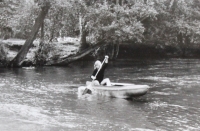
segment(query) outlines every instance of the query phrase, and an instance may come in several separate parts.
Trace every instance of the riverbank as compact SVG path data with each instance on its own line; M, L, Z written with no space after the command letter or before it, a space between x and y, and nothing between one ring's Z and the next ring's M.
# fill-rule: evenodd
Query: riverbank
M160 45L156 45L140 44L132 44L128 43L130 44L121 44L120 46L119 55L118 53L118 58L123 59L123 58L130 59L147 59L151 58L152 59L169 58L200 58L200 46L198 45L193 45L189 46L183 50L179 46L175 45L163 45L165 46Z
M200 49L199 45L195 45L188 47L184 50L184 54L183 55L183 51L180 47L171 45L165 46L157 45L137 44L133 44L130 43L126 44L120 44L119 49L119 51L117 59L152 59L173 58L200 58ZM49 43L48 47L52 48L50 49L48 53L46 59L50 60L51 59L57 59L65 57L76 54L78 50L79 46L79 42L78 38L73 38L69 37L64 39L59 39L59 40L55 42ZM2 46L4 46L6 61L9 61L13 59L17 54L26 41L22 39L9 39L7 40L0 40L1 47ZM22 66L26 66L35 65L34 60L35 62L35 55L39 47L39 40L34 40L33 45L30 49L24 61L24 65ZM91 55L85 57L81 60L91 60L96 59ZM4 61L1 60L2 66ZM110 52L108 49L106 52Z
M59 58L60 57L66 57L70 55L76 54L78 50L79 42L77 38L67 38L69 39L65 39L54 42L49 43L48 47L52 49L48 52L46 60L47 59L52 59L55 57ZM1 40L0 41L0 45L3 46L4 50L6 54L6 61L11 61L17 54L23 45L24 45L25 41L26 40L20 39L15 39L11 38L13 39ZM39 40L35 40L26 57L24 61L26 67L27 66L26 63L30 63L34 64L35 59L35 55L39 47Z

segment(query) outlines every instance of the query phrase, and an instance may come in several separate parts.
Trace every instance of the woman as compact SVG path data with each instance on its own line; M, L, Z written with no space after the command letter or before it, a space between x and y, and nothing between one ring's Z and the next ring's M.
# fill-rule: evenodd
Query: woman
M94 66L94 70L91 77L94 81L94 83L93 81L94 85L101 85L99 84L104 85L111 86L111 84L109 78L104 79L104 72L108 64L108 56L105 56L105 64L101 65L103 64L98 60L95 62Z

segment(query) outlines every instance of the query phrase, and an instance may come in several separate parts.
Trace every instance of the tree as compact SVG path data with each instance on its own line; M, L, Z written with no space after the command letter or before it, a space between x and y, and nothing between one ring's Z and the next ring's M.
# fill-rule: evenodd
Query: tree
M78 19L78 25L79 29L78 27L79 32L80 42L79 52L80 52L89 47L89 45L86 39L87 35L87 31L86 26L87 21L86 18L88 14L90 9L92 8L93 4L91 4L95 1L79 0L75 0L71 2L71 9L70 7L69 12L76 20L77 21Z
M119 4L113 5L114 4L109 5L106 1L105 3L100 5L100 4L90 12L90 16L87 18L91 20L87 23L88 31L89 29L89 34L91 41L91 43L96 43L94 42L104 40L105 43L113 43L124 42L129 41L142 42L143 38L143 34L145 30L145 29L141 21L147 17L151 17L153 20L157 14L157 12L151 7L147 5L141 3L137 3L129 5L130 3L122 5L121 7Z
M16 57L11 61L9 65L12 67L14 66L15 67L21 66L21 65L23 61L23 60L27 54L34 40L35 39L38 32L40 28L43 23L44 19L47 14L50 7L50 2L48 1L44 1L46 2L42 3L40 14L38 16L35 21L35 23L33 27L29 37L28 38L25 42L25 43L18 53Z
M20 7L21 3L25 0L18 0L20 1L16 0L11 1L9 0L5 0L1 2L0 5L1 10L0 11L0 30L1 28L0 32L3 39L7 39L11 37L13 34L13 30L11 25L10 24L11 18L12 20L13 14L14 16L17 10Z
M75 0L71 1L61 0L31 0L29 1L21 0L17 4L17 0L12 1L5 0L3 8L3 14L0 14L0 24L2 28L6 25L16 32L23 32L22 36L27 39L24 45L16 57L12 60L11 65L16 66L20 66L28 51L32 44L33 40L37 37L39 37L41 42L41 50L43 44L51 42L55 37L70 36L76 36L80 35L80 50L76 55L63 58L53 62L60 64L65 64L78 59L105 45L109 45L111 50L109 54L112 59L116 58L120 49L119 45L123 43L129 42L134 44L137 43L153 44L153 46L174 44L181 49L183 55L187 54L187 47L191 44L195 43L197 44L199 40L200 30L200 10L199 12L200 4L199 0L193 0L189 1L185 0L102 0ZM10 4L14 5L13 7L8 5ZM6 18L4 15L10 16ZM33 25L33 20L36 23Z
M85 49L74 56L66 57L59 60L52 62L48 63L61 65L69 63L82 57L88 54L102 46L105 45L121 42L131 41L142 42L143 38L143 34L145 29L143 25L140 21L140 20L148 17L151 17L153 20L157 14L156 10L154 10L151 6L143 4L142 7L139 3L133 4L130 6L127 4L122 6L118 4L109 4L109 3L105 1L104 3L96 3L88 9L86 14L84 17L85 24L84 29L86 30L87 34L88 43L90 43L91 47ZM112 48L117 51L116 52L112 51L116 54L112 56L117 56L119 48L119 46L116 46Z
M184 56L186 55L186 51L188 47L194 39L199 38L199 31L200 29L198 25L200 24L199 20L196 19L198 19L197 14L200 14L200 12L198 9L198 1L194 0L189 1L185 0L173 0L169 1L165 0L160 0L163 2L154 2L159 6L155 6L156 10L158 10L159 14L157 18L158 18L156 23L155 21L154 27L158 29L155 30L158 30L156 35L162 43L167 44L176 44L180 47L182 51L182 55Z

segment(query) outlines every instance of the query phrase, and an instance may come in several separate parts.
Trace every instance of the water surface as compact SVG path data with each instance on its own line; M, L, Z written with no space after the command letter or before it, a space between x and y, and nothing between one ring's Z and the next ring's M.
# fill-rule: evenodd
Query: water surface
M151 88L148 94L140 98L136 98L132 100L127 100L100 96L78 97L77 90L78 87L84 85L86 81L91 80L90 76L93 70L93 61L89 62L78 62L66 67L52 67L34 68L8 69L0 68L0 131L7 131L69 131L74 130L79 131L103 131L107 130L112 131L168 131L172 130L179 131L196 131L200 130L200 82L200 60L194 59L171 59L169 60L129 60L125 61L119 60L110 64L105 75L115 82L123 82L139 84L148 84Z

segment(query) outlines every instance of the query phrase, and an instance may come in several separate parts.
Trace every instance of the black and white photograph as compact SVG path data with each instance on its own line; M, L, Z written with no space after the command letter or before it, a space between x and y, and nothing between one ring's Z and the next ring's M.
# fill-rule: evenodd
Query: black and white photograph
M200 0L0 0L0 131L200 131Z

